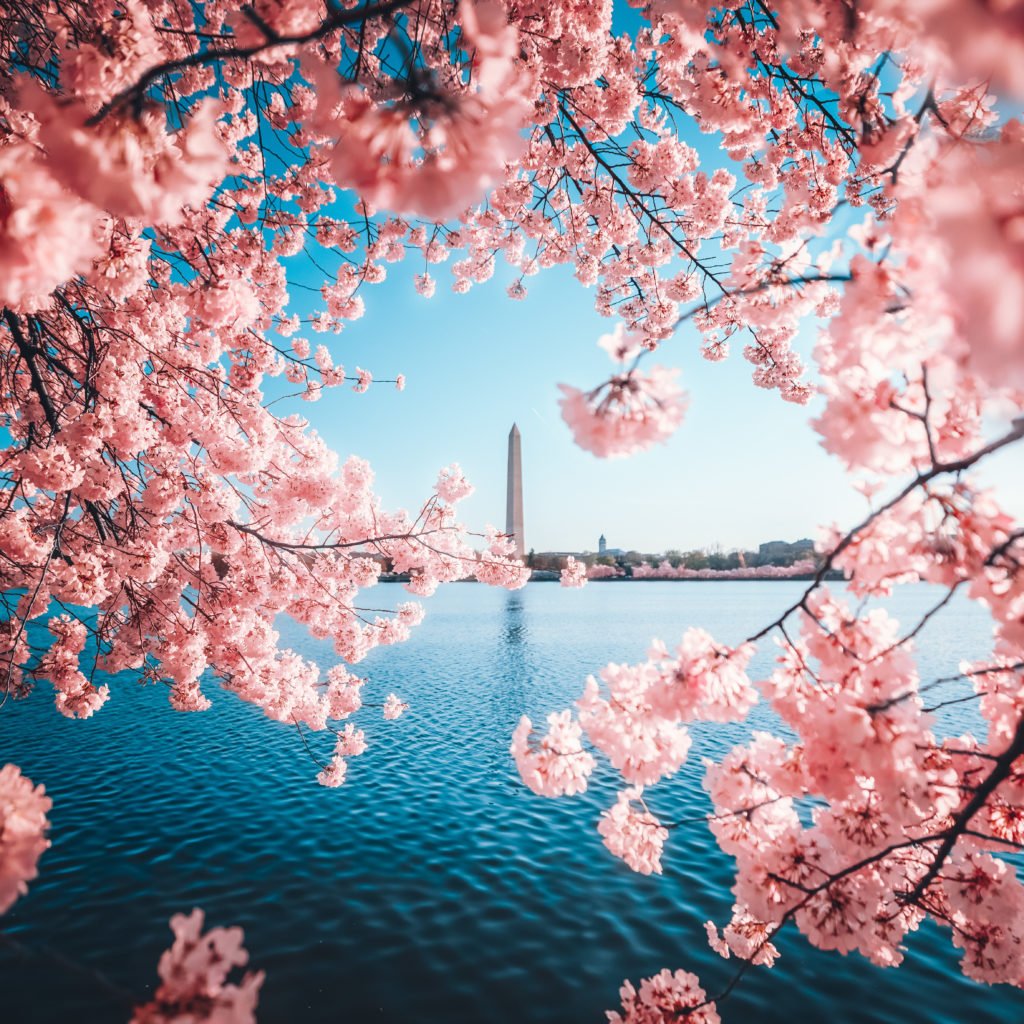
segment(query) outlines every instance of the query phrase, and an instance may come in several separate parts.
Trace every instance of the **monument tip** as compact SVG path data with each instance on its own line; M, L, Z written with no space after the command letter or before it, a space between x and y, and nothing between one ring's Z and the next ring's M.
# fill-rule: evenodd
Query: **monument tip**
M510 431L510 435L516 435L520 434L519 428L515 422L514 422Z

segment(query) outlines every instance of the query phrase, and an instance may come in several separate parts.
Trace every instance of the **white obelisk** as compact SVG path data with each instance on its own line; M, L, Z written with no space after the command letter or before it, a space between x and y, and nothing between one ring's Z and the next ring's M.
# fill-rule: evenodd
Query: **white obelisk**
M521 435L517 425L513 423L508 440L507 498L506 533L514 539L516 556L521 559L525 553L524 534L522 476Z

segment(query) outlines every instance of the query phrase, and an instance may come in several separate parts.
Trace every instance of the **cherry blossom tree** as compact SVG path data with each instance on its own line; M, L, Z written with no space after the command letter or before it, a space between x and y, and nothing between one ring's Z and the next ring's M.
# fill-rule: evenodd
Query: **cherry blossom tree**
M312 349L288 315L288 256L302 251L309 216L336 202L333 180L350 181L337 163L358 146L346 131L392 140L400 108L371 101L353 81L377 44L383 45L394 3L366 12L319 14L301 5L272 14L273 28L255 11L156 5L29 5L13 7L4 23L2 184L3 414L7 430L2 528L3 702L46 679L64 716L90 717L111 697L109 685L94 685L94 673L126 671L166 684L174 707L194 712L210 705L199 683L205 671L276 720L318 731L360 709L364 681L348 670L372 648L404 640L423 615L416 603L401 604L389 615L367 610L358 595L377 582L383 562L411 577L408 589L417 595L471 574L496 585L520 586L526 577L505 538L493 532L479 553L456 518L455 504L473 490L456 465L445 469L416 516L382 509L366 462L338 459L300 416L278 414L265 388L281 376L309 402L347 383L365 393L373 374L336 366L325 344ZM336 280L323 287L328 310L311 328L326 331L359 314L361 278L378 275L407 229L394 219L375 227L360 269L341 259ZM332 640L341 662L327 671L281 646L273 621L281 613ZM463 89L476 117L486 119L486 96L503 85L511 60L502 49L477 61L488 88ZM314 224L322 246L343 256L356 242L349 226L324 214ZM355 30L363 42L339 70L329 64ZM343 776L340 734L328 777L335 785ZM304 46L269 47L280 33L303 34ZM26 627L33 619L47 622L48 643Z
M688 338L715 362L739 342L756 384L798 404L820 398L814 429L863 489L870 510L855 528L827 527L817 573L793 608L732 649L690 624L676 650L656 642L644 663L607 666L537 742L524 719L511 747L527 785L548 796L582 791L599 754L622 776L623 789L598 826L609 850L640 872L657 872L672 836L650 792L689 756L688 721L741 722L757 701L769 701L792 738L757 733L706 772L715 838L736 861L735 916L708 940L744 970L774 961L773 935L791 924L816 945L898 965L902 938L927 915L949 927L971 978L1024 984L1024 889L1004 856L1024 843L1024 534L971 472L1024 434L1024 126L997 113L1024 92L1024 18L1020 2L849 0L658 0L613 14L611 0L381 0L366 2L127 0L11 0L0 17L0 325L5 501L0 519L3 703L46 681L62 715L87 718L116 696L95 674L125 672L166 685L174 708L203 711L210 678L294 728L336 735L319 781L338 786L366 741L348 717L362 708L365 682L350 670L374 646L402 641L423 614L413 602L382 615L359 602L387 559L419 596L460 577L511 587L527 580L508 539L491 529L477 548L454 509L470 488L456 465L443 471L416 516L380 508L369 465L333 454L299 414L276 411L287 384L305 401L373 386L372 370L347 371L305 335L336 332L356 317L392 262L413 258L418 292L429 298L447 260L456 293L492 278L500 259L516 270L509 297L522 300L534 272L567 263L615 326L601 341L615 367L597 386L562 385L561 410L579 445L602 457L624 456L665 439L683 422L687 399L669 362ZM220 1019L251 1019L259 976L230 989L195 949L240 966L240 935L201 940L202 918L178 919L161 990L139 1020L174 1019L181 960ZM992 654L938 679L918 679L913 643L958 591L985 606L993 619ZM43 849L47 800L10 765L0 784L7 905L25 886ZM621 1022L717 1021L720 997L676 967L622 989ZM829 571L842 570L856 600L924 579L946 593L919 623L900 625L878 608L856 608L824 586ZM279 613L334 641L339 663L325 670L279 645ZM980 737L937 735L931 713L948 700L975 700L988 731ZM302 319L288 305L294 267L322 268L322 311ZM778 668L755 682L746 671L757 644L779 644ZM805 323L821 327L810 376L792 344ZM393 693L377 706L391 719L405 709ZM563 583L582 586L581 566L567 566Z

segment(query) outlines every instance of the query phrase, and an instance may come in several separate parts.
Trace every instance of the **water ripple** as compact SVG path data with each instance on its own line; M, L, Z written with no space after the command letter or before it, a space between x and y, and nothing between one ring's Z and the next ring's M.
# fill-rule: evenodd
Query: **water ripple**
M614 779L603 769L586 795L546 802L519 785L507 749L510 733L523 712L537 719L578 697L585 676L610 660L638 660L655 634L671 642L687 624L701 624L724 642L735 642L794 600L798 583L596 585L577 593L539 584L512 596L471 585L449 587L429 602L429 617L408 645L372 654L360 671L370 676L373 701L395 690L413 709L394 724L372 717L364 725L372 749L351 763L347 784L337 791L322 790L293 730L267 721L226 693L212 693L214 709L198 716L173 713L163 692L117 676L109 705L88 722L68 722L55 714L44 689L0 715L0 751L54 796L52 843L29 894L4 919L4 930L26 949L48 948L143 998L152 988L171 913L203 905L210 923L243 925L254 965L267 971L260 1012L261 1023L529 1021L541 1024L598 1022L617 1001L618 985L668 966L694 970L711 991L728 981L731 966L707 949L702 922L729 917L731 865L703 826L673 831L663 878L640 878L605 853L593 825L613 799ZM727 1024L838 1021L847 1024L1011 1024L1024 1020L1024 997L1008 989L979 987L960 977L947 933L927 926L910 939L907 967L885 972L858 958L819 953L795 935L781 939L782 958L773 972L753 971L723 1009ZM0 948L4 1024L126 1021L125 1006L88 979L55 971L51 959ZM667 819L705 813L699 755L717 756L744 735L740 729L696 728L694 756L673 782L654 791L652 805ZM921 674L925 679L983 651L989 627L981 610L958 603L955 629L934 630L921 642ZM901 598L904 619L928 607L935 594L921 587ZM327 646L296 635L287 639L297 650L331 661ZM753 672L771 671L771 645L758 654ZM962 708L946 727L970 727ZM771 724L760 709L754 723Z

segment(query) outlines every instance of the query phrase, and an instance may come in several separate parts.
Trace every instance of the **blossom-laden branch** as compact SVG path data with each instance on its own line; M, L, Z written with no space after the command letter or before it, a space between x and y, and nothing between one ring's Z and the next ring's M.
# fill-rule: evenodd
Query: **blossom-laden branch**
M692 628L674 653L656 643L644 664L608 666L538 743L521 724L513 752L537 792L580 791L594 763L583 737L624 776L623 796L600 823L606 846L641 870L656 872L666 838L645 793L687 757L689 720L742 721L757 699L768 699L800 741L758 736L709 772L716 837L737 859L737 914L716 944L753 962L771 960L768 937L785 919L825 948L859 949L880 963L898 963L900 937L926 913L951 926L972 977L1020 982L1019 935L995 906L1018 908L1019 882L997 853L1022 839L1018 736L1023 648L1020 528L965 474L1021 438L1018 428L987 444L982 428L1014 418L1024 402L1023 128L999 121L995 99L1024 92L1019 6L952 2L843 4L651 2L634 34L613 34L611 1L389 0L353 6L262 0L242 7L169 1L12 3L0 15L0 411L5 429L0 545L4 695L23 695L39 678L51 681L61 713L86 718L113 697L98 672L127 670L168 684L175 708L204 709L204 671L278 720L319 731L359 710L363 683L348 670L374 646L403 640L421 613L410 604L382 616L358 603L386 559L419 595L462 575L509 586L525 580L507 539L492 530L480 554L454 518L466 481L449 469L415 517L381 509L365 462L338 459L298 415L278 413L267 382L281 376L308 401L371 387L370 370L348 372L302 333L336 331L362 315L368 290L409 254L422 261L415 286L426 297L437 288L432 269L450 259L456 293L512 266L511 298L524 298L529 275L566 264L619 326L603 341L617 368L598 389L564 388L563 411L579 442L599 456L618 456L667 440L683 422L686 397L666 361L683 332L693 331L705 359L722 360L740 337L756 383L799 405L817 399L814 429L869 493L892 493L853 531L832 530L821 546L823 572L779 622L780 668L756 687L746 674L752 643L730 649ZM825 570L845 571L854 597L879 597L920 579L946 588L935 618L960 594L985 604L994 619L995 648L980 666L962 667L989 732L982 740L936 737L922 702L912 653L923 624L903 630L879 610L853 611L824 589ZM664 973L622 993L628 1021L714 1015L692 975ZM341 662L327 672L278 645L278 613L333 641ZM320 310L293 313L290 292L310 285L290 260L301 255L323 274ZM341 729L321 781L334 786L363 741ZM809 317L822 324L812 384L792 343ZM709 159L683 138L687 128L713 136L721 156ZM828 235L850 207L866 216L839 240ZM42 646L27 622L46 619L52 640ZM796 811L800 800L818 808L808 827Z
M359 185L364 201L419 194L434 202L485 187L502 165L480 142L499 120L514 149L523 117L512 76L518 37L494 3L443 5L413 31L419 5L390 1L347 9L258 3L235 14L173 3L165 8L133 3L113 14L70 2L45 11L17 5L0 17L0 76L5 82L0 170L0 330L5 500L0 520L0 578L5 618L1 640L2 704L46 678L64 715L88 718L112 696L96 674L126 669L167 684L174 708L196 711L210 706L199 682L205 671L276 719L319 730L359 709L357 679L341 664L323 676L318 665L281 648L273 620L282 612L333 644L338 657L351 666L375 646L403 641L423 614L413 603L368 615L358 595L387 568L410 576L409 591L428 596L439 584L470 576L497 586L522 586L527 576L506 538L491 529L480 544L456 521L454 505L473 490L453 465L415 517L381 509L366 462L338 459L300 417L279 413L263 389L281 375L309 402L348 383L366 393L374 375L361 367L348 374L326 348L295 335L301 322L286 314L290 288L279 229L294 238L296 219L334 202L333 185ZM346 260L322 290L329 309L312 326L323 331L361 313L360 285L376 276L370 256L358 269ZM338 256L349 250L347 228L324 216L314 232ZM47 619L52 642L41 648L24 627L33 619ZM399 234L387 241L366 217L367 232L394 252ZM482 156L467 173L468 150Z
M1024 888L1000 853L1024 849L1024 720L1022 534L987 495L979 494L959 475L1024 437L1024 421L1018 419L1006 434L961 456L925 466L852 530L827 536L819 571L797 603L734 650L721 646L700 630L689 629L673 654L657 641L644 664L606 666L577 702L578 721L567 711L551 716L552 729L535 748L524 745L532 724L524 717L512 749L526 784L542 795L559 796L583 791L596 762L583 740L605 755L626 784L613 808L603 814L599 829L609 850L636 871L660 873L668 830L649 808L644 791L679 770L690 750L687 722L742 720L761 697L796 735L792 742L761 732L708 769L705 781L714 808L706 820L722 849L737 860L734 916L721 934L709 924L712 948L743 963L726 990L709 997L692 995L697 979L659 976L667 990L689 993L658 1018L651 1003L624 989L625 1020L699 1019L717 1008L752 964L772 965L778 954L771 941L782 926L793 924L820 948L862 952L878 965L895 966L903 959L901 939L927 915L951 928L966 974L980 981L1020 984ZM996 647L990 662L920 686L913 655L914 641L963 585L995 618ZM825 572L844 569L854 595L882 597L896 584L922 580L945 585L946 594L906 631L880 608L855 612L826 591ZM974 699L988 728L987 740L937 737L921 694L936 686L970 682L971 693L954 700ZM779 668L756 686L744 672L758 640L778 632ZM802 637L793 640L786 623L798 614ZM937 482L950 475L957 482L940 488ZM814 809L810 826L799 812Z

